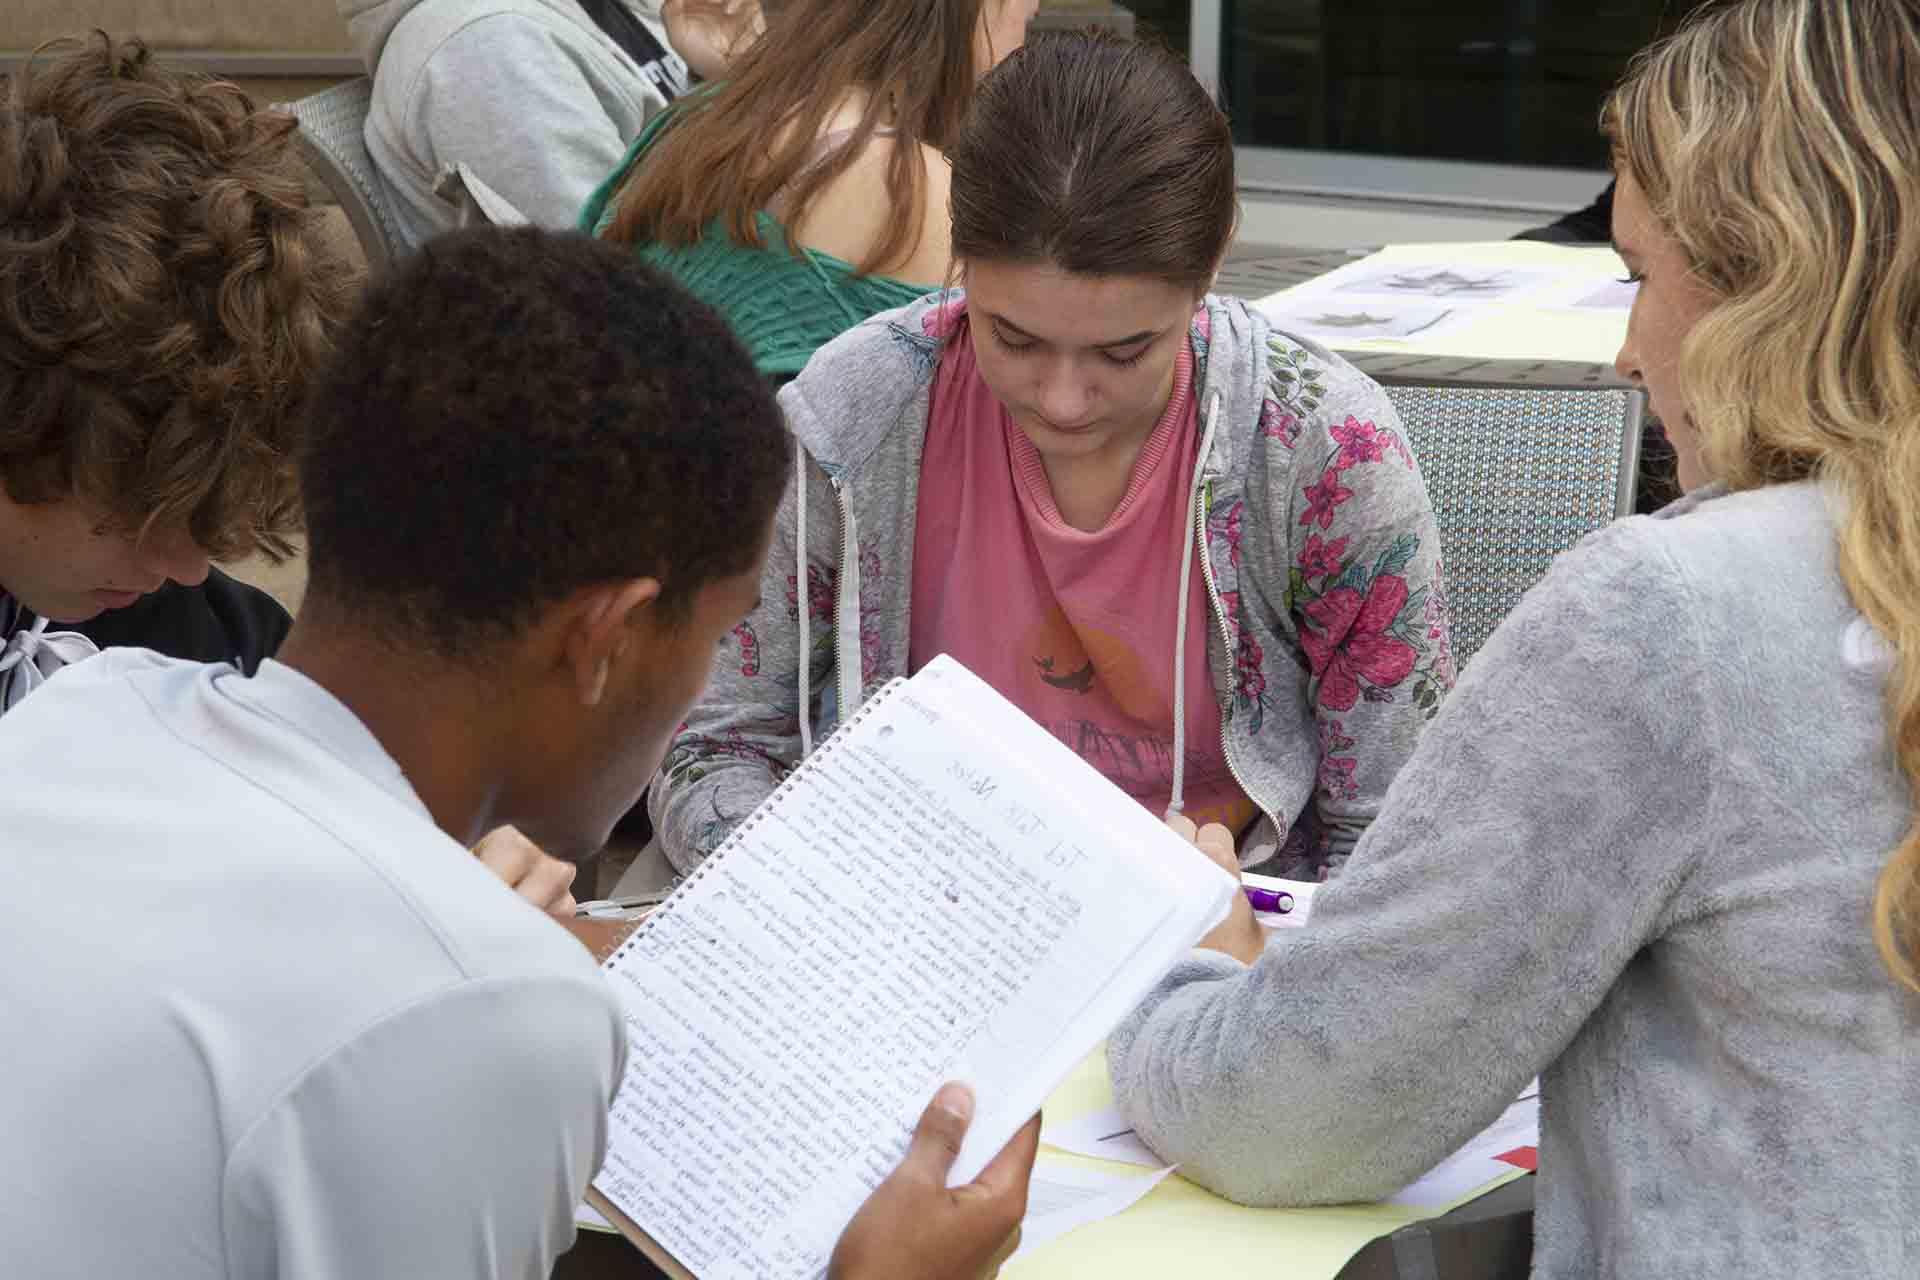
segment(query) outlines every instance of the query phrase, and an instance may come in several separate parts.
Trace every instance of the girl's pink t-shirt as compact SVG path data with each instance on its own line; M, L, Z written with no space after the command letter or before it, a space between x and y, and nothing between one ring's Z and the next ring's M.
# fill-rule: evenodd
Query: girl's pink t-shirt
M1200 436L1191 343L1182 344L1170 403L1139 453L1123 498L1102 529L1085 533L1066 524L1057 510L1040 456L979 375L969 322L957 306L942 321L952 327L933 386L919 491L913 565L910 665L915 671L943 651L967 666L1157 815L1169 804L1173 769L1173 676L1181 557ZM1185 626L1185 813L1198 823L1221 822L1241 832L1254 816L1254 806L1234 780L1224 758L1221 714L1207 665L1207 628L1212 625L1202 567L1191 570Z

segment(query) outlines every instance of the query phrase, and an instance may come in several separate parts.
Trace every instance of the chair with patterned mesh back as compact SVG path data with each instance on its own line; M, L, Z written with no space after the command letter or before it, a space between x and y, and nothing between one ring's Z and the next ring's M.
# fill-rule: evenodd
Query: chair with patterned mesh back
M1417 455L1439 523L1457 661L1463 666L1532 584L1543 576L1555 556L1591 532L1632 511L1645 396L1625 386L1544 387L1458 383L1443 385L1395 384L1391 374L1370 370L1385 386Z
M373 85L368 77L358 77L286 105L299 122L298 140L302 158L341 206L365 254L370 277L384 274L403 253L403 239L363 139Z

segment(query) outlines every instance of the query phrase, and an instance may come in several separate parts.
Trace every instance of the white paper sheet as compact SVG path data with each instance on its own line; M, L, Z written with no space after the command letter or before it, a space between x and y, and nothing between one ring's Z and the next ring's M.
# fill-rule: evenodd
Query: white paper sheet
M1316 882L1308 882L1254 874L1242 874L1243 883L1256 887L1290 894L1293 899L1292 909L1285 914L1255 911L1256 921L1268 928L1299 928L1307 924L1312 912L1315 896L1321 885Z
M1172 1166L1161 1167L1149 1175L1102 1173L1042 1162L1037 1164L1030 1183L1028 1210L1022 1224L1022 1242L1012 1257L1016 1259L1077 1228L1115 1216L1141 1200L1173 1170Z
M1622 279L1611 279L1586 289L1568 304L1577 309L1629 312L1637 296L1639 284Z
M1537 1090L1519 1099L1493 1124L1421 1178L1390 1198L1388 1202L1423 1208L1436 1208L1450 1205L1505 1174L1511 1173L1516 1166L1497 1160L1498 1156L1524 1146L1537 1146L1539 1129L1539 1100Z
M1043 1128L1040 1141L1048 1145L1073 1154L1158 1169L1164 1163L1138 1137L1131 1125L1115 1107L1108 1107L1059 1124L1050 1124Z
M1023 1222L1021 1252L1059 1237L1068 1231L1117 1214L1146 1196L1173 1168L1162 1164L1134 1137L1131 1144L1144 1158L1104 1154L1102 1158L1125 1160L1155 1170L1150 1176L1101 1174L1039 1161L1031 1179L1027 1214ZM586 1229L611 1233L616 1229L591 1206L583 1202L576 1210L575 1224Z
M1283 330L1307 334L1340 349L1488 359L1551 360L1611 363L1624 339L1631 297L1620 280L1626 267L1611 249L1522 242L1390 246L1318 278L1260 299L1255 306ZM1348 317L1361 314L1392 317L1381 328L1313 326L1315 316ZM1440 323L1424 325L1436 310L1449 312Z

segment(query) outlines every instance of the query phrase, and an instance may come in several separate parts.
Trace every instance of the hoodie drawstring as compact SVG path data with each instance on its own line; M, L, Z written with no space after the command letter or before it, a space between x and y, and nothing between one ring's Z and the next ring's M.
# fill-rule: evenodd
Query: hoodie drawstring
M10 709L45 682L55 671L98 653L98 649L90 639L80 633L49 630L49 619L42 616L35 619L31 626L0 639L0 712Z
M795 441L796 489L795 546L796 581L795 585L798 620L798 713L802 760L812 752L810 656L810 596L807 579L806 532L807 500L806 448Z
M1207 421L1196 464L1182 539L1173 681L1173 776L1167 818L1182 814L1184 807L1185 743L1185 659L1192 565L1195 553L1196 530L1203 517L1202 506L1205 470L1215 437L1221 396L1217 391L1210 400Z

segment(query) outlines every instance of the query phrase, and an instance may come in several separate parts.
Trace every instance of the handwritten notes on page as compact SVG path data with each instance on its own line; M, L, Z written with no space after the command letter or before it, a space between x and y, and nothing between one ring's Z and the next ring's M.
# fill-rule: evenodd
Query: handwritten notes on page
M959 665L944 659L873 699L644 924L605 970L628 1015L629 1067L611 1116L609 1155L594 1187L701 1280L818 1276L848 1218L903 1155L912 1126L938 1085L956 1077L974 1084L979 1106L953 1174L969 1181L1133 1002L1224 912L1232 882Z

